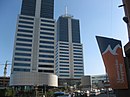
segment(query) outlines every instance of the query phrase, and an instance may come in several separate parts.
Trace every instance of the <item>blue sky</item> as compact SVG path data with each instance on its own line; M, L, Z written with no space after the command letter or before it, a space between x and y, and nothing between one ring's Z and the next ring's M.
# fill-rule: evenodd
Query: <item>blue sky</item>
M122 17L124 17L124 12L123 8L118 8L118 5L122 4L122 0L55 0L55 12L54 10L55 15L55 19L57 19L61 14L62 16L65 12L65 8L67 5L68 9L68 13L74 16L74 18L79 19L80 21L80 25L81 39L83 46L84 59L85 75L89 75L89 74L93 75L100 74L105 74L105 70L104 66L95 37L96 35L100 35L103 36L117 39L122 41L123 46L128 42L128 38L126 24L123 22ZM6 60L11 61L12 61L13 47L14 43L15 29L16 31L17 15L20 13L21 3L22 0L0 0L0 64L4 64ZM3 74L3 65L0 65L0 76L4 75ZM10 70L10 66L8 66L8 70L7 72L9 76ZM10 63L12 62L7 62Z

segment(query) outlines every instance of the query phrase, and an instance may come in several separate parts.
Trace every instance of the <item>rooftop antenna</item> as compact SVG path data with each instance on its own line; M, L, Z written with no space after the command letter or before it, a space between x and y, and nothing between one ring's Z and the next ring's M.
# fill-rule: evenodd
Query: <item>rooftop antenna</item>
M65 14L61 16L71 18L74 16L68 14L68 8L69 7L65 6Z
M69 15L68 14L68 9L66 5L65 10L65 16Z

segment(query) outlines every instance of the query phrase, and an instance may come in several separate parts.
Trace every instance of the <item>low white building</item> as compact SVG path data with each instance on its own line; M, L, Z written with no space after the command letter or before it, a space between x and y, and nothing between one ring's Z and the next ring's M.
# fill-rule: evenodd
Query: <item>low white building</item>
M10 86L43 86L44 85L56 87L58 86L58 76L53 74L49 74L34 72L15 72L17 73L13 72L15 73L11 74L10 82Z

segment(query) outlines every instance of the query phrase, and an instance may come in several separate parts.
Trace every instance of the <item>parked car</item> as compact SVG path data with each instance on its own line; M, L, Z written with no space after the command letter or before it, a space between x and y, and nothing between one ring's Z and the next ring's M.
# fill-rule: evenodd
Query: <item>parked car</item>
M72 96L68 93L63 94L65 95L57 96L60 97L70 97Z
M55 92L54 95L54 97L59 97L65 94L64 92Z
M96 96L97 94L97 92L95 91L91 91L90 94L90 96Z

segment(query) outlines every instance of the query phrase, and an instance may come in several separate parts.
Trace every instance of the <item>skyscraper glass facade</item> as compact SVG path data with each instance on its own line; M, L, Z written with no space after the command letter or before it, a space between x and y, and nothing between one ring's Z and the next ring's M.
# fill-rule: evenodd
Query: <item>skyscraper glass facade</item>
M23 0L21 9L21 13L22 15L35 16L36 4L36 0Z
M55 67L56 73L59 77L59 79L64 79L62 80L69 79L80 79L84 74L83 56L82 44L80 42L80 29L79 20L77 19L72 18L74 17L68 16L64 15L66 16L60 16L57 22L57 34L55 35L57 35L56 39L57 37L56 48Z
M37 5L38 6L40 6L40 17L43 18L48 18L53 19L54 13L54 0L38 0L41 1L41 3L40 4L42 5ZM35 16L36 13L36 2L37 0L23 0L22 4L21 13L22 15Z

